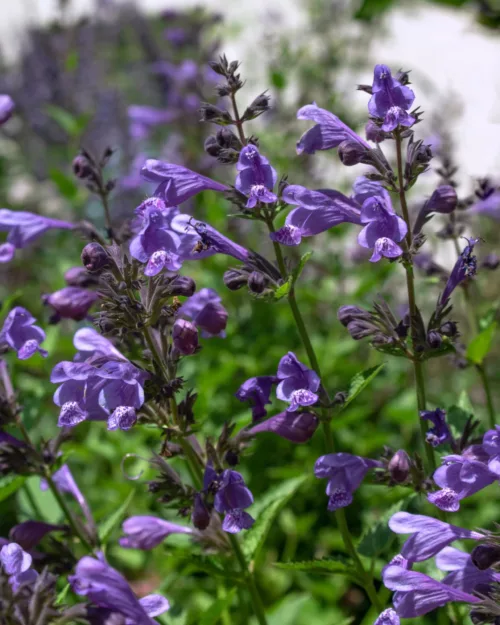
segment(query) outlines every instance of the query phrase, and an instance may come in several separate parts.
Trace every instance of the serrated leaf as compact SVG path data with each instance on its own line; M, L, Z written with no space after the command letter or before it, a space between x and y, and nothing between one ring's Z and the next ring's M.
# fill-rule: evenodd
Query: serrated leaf
M248 562L255 560L259 552L262 547L276 517L287 502L295 493L298 489L310 476L302 476L287 480L260 499L259 505L254 507L252 512L255 516L256 520L252 528L245 533L242 542L242 550Z
M496 322L493 322L484 330L479 333L469 344L466 353L467 359L477 365L481 365L484 359L490 351L497 324Z
M381 371L384 367L385 363L384 363L360 372L351 379L347 397L341 408L343 410L362 392Z
M394 539L396 535L389 529L388 522L391 516L405 508L406 508L415 495L413 494L406 497L388 509L377 522L366 530L360 540L357 550L359 554L367 557L374 558L378 556L388 548Z
M315 560L294 562L279 562L274 564L276 568L292 571L297 571L315 574L339 574L347 576L353 580L357 580L355 568L353 562L347 558L324 558Z
M6 499L13 494L19 490L24 484L27 478L24 476L7 475L0 479L0 502Z
M202 617L199 621L199 625L215 625L224 611L230 606L234 598L236 591L235 587L228 592L226 596L218 599L205 611Z
M135 494L135 490L132 490L124 501L121 506L99 525L98 532L101 543L106 544L106 543L113 531L122 520Z

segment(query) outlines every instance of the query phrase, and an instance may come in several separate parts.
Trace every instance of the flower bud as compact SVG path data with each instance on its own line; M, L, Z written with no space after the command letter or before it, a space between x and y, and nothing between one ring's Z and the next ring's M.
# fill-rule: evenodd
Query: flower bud
M196 283L190 276L184 276L176 275L170 282L168 286L169 292L172 296L180 296L191 297L196 290Z
M426 213L437 212L437 213L448 214L454 211L457 205L457 194L454 188L450 185L440 185L433 193L425 205L425 209Z
M245 111L242 118L242 121L248 121L254 119L264 113L270 109L269 101L270 103L270 96L266 95L266 93L262 93L254 99L254 101L250 105Z
M232 467L237 466L239 462L239 456L237 452L231 449L226 452L225 456L225 460L228 465Z
M208 526L210 522L210 511L205 503L201 494L196 493L194 497L194 504L191 519L195 527L200 530L205 530Z
M411 462L409 457L407 453L403 450L398 450L391 459L388 465L388 469L392 478L394 482L399 483L404 483L408 477L410 472Z
M493 270L497 269L500 264L500 260L499 256L493 253L486 255L481 264L482 267L486 269Z
M178 319L174 324L172 332L173 342L174 347L183 355L189 355L194 354L198 346L198 330L194 324L184 319Z
M81 155L76 156L72 163L73 172L76 177L82 180L88 179L94 176L94 170L90 162L84 155L80 154Z
M15 108L14 102L9 95L4 94L0 96L0 125L2 125L8 121L12 115Z
M486 570L500 561L500 545L481 544L483 545L477 545L473 550L471 554L472 561L477 568L481 570Z
M361 163L369 164L371 162L370 151L363 145L356 141L348 139L342 142L338 147L338 155L343 165L352 166Z
M248 278L248 287L250 291L255 294L261 294L265 290L266 286L266 280L265 276L261 273L257 271L253 271Z
M355 319L347 324L347 329L351 336L355 340L360 340L367 337L378 333L378 328L373 324L361 319ZM384 335L379 335L383 339ZM386 341L382 340L383 344Z
M231 116L228 111L221 109L220 108L208 103L202 103L199 110L201 117L200 121L207 122L212 122L217 124L226 125L231 124L232 120Z
M223 148L229 149L233 149L238 151L242 148L239 138L228 128L223 127L218 130L216 134L216 138L219 145Z
M223 280L226 287L231 290L235 291L240 289L247 284L248 278L248 273L235 269L230 269L224 273Z
M368 321L373 318L372 314L368 311L359 307L351 305L340 306L337 315L338 320L346 327L347 327L349 323L355 319L363 319Z
M432 330L428 332L427 337L427 342L431 348L436 349L440 347L442 343L442 338L441 334L437 331L436 330Z
M88 315L88 311L98 298L98 294L83 288L69 286L50 294L42 297L43 303L52 307L56 314L55 322L61 318L72 319L76 321L81 321Z
M316 415L308 412L299 413L293 412L282 412L260 423L249 430L249 434L257 434L261 432L271 432L291 442L299 444L309 441L315 432L319 424L319 420Z
M85 287L94 286L98 284L98 277L94 275L88 273L84 267L77 266L79 267L73 267L69 269L65 272L64 277L65 281L68 286Z
M376 123L371 120L365 125L365 135L367 140L377 143L384 141L387 135Z
M196 324L203 330L213 335L217 335L225 329L227 324L228 314L224 307L219 303L209 303L196 315Z
M442 335L452 338L457 336L458 334L458 328L456 323L452 321L447 321L441 325L440 330L439 330Z
M212 136L208 136L204 143L204 150L211 156L217 158L221 150L221 147L218 142L216 136L210 135Z
M110 259L105 249L97 242L93 242L88 244L83 248L81 256L82 262L86 269L91 272L96 273L100 272L109 265Z

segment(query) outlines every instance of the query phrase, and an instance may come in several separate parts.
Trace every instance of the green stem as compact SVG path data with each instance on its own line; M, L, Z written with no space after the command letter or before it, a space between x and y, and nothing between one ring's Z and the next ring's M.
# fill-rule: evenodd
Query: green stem
M93 551L92 547L81 531L74 519L72 514L51 476L50 472L47 469L45 476L44 476L51 491L57 501L67 520L74 534L79 537L80 541L89 552Z
M426 410L426 403L425 380L423 367L423 363L414 357L412 360L414 369L415 385L416 389L418 416L419 424L422 435L422 444L424 448L427 459L428 469L433 472L436 470L436 463L433 449L430 445L426 443L426 427L419 415L420 411ZM407 235L405 240L408 251L412 244L412 229L406 197L404 183L402 148L402 140L399 131L396 135L396 147L398 178L398 193L403 217L407 225ZM410 333L412 338L418 335L415 326L417 316L417 312L413 268L409 261L405 265L407 289L410 317Z
M261 600L259 591L255 583L255 580L253 575L249 569L244 555L237 538L234 534L229 534L229 539L232 547L241 569L247 581L250 594L252 598L253 609L260 625L267 625L267 620L265 614L264 607Z

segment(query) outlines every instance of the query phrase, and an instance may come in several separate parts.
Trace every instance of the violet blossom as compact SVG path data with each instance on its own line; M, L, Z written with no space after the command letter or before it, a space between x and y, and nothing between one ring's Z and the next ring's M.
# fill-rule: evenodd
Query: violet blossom
M225 330L227 322L228 314L221 303L222 299L213 289L203 288L187 299L178 311L179 315L189 317L193 322L197 326L202 330L202 336L207 337L211 337L216 336L221 337L225 337Z
M465 280L472 277L476 274L477 264L477 257L473 254L475 245L479 242L479 239L472 238L467 240L467 244L456 262L443 291L438 300L438 307L443 308L447 305L454 290Z
M246 380L239 388L235 395L239 401L249 401L252 406L252 417L254 422L261 419L267 415L266 405L271 404L270 397L271 391L274 385L278 383L278 378L275 376L258 376Z
M446 420L446 411L439 408L434 409L436 410L428 410L420 412L420 418L426 420L430 421L433 425L426 434L426 441L434 447L436 447L442 444L449 443L453 440L452 435Z
M372 95L368 104L368 108L369 112L372 116L384 120L380 128L385 132L390 132L394 130L399 126L409 127L413 125L416 121L414 117L407 112L413 103L415 96L412 90L393 77L389 68L385 65L376 65L374 71L374 77L372 87Z
M78 286L67 286L62 289L48 295L41 296L43 303L51 307L54 311L51 321L55 322L61 319L71 319L79 322L88 316L89 310L99 298L98 293Z
M32 556L22 549L20 545L14 542L11 542L4 545L0 551L0 564L9 578L9 582L14 592L23 584L34 582L38 575L36 571L31 568L32 564Z
M279 382L276 391L277 398L290 404L288 410L290 412L294 412L301 406L309 406L315 404L319 398L317 392L320 386L320 379L316 372L315 372L299 361L293 352L289 352L280 361L278 366L277 377Z
M329 497L328 506L328 511L333 511L339 508L348 506L352 502L354 491L359 487L367 472L371 469L382 466L381 462L366 458L345 453L335 453L322 456L316 461L314 469L315 476L320 479L328 479L326 493Z
M494 429L486 432L483 437L482 448L488 456L487 462L488 466L488 469L500 479L500 426L496 425Z
M319 420L317 416L308 412L293 412L285 411L271 417L253 426L248 432L254 435L263 432L271 432L293 443L304 443L310 440L319 425Z
M122 526L125 536L120 538L119 542L122 547L139 549L144 550L150 550L162 543L162 541L172 534L194 534L191 528L166 521L160 518L152 516L133 516L125 520Z
M90 328L84 328L75 333L74 342L75 347L86 350L76 355L74 361L63 361L55 366L51 375L51 381L60 385L54 395L54 402L61 407L58 426L72 427L85 420L108 420L108 429L113 430L119 428L127 431L136 423L136 411L144 403L144 394L143 385L149 374L137 368L119 353L109 341Z
M484 215L491 218L495 220L500 220L500 191L496 191L491 194L475 203L468 211L475 214Z
M158 595L149 595L141 599L137 599L125 578L107 563L85 555L78 563L75 570L75 574L68 578L73 591L77 594L84 596L99 608L123 615L126 619L125 625L157 625L151 617L160 615L169 609L169 603L165 598Z
M472 562L471 555L453 547L445 547L442 551L438 553L435 560L437 566L440 570L448 572L448 575L443 579L443 583L466 592L472 593L478 585L487 584L494 582L500 582L500 574L490 569L481 570Z
M29 552L47 535L53 532L66 530L65 525L56 525L34 520L27 520L16 525L10 530L9 535L10 540L16 543L22 547L22 549Z
M392 531L398 534L413 534L406 541L401 550L401 555L410 562L417 562L424 561L434 556L454 541L465 539L478 540L483 539L484 535L478 532L470 531L424 515L416 515L404 512L398 512L389 519L389 526Z
M244 510L253 504L253 495L246 485L242 475L238 472L227 469L218 474L209 463L205 470L203 487L205 492L211 492L215 493L214 502L215 511L225 515L222 526L223 530L229 533L238 533L244 529L248 529L254 524L254 519Z
M10 96L6 94L0 94L0 125L2 125L8 121L11 117L14 111L15 107L14 102Z
M14 256L16 249L22 249L34 241L47 231L51 229L74 229L74 224L67 222L42 216L33 213L20 211L13 211L6 209L0 209L0 232L4 231L8 232L7 242L0 245L0 262L9 262Z
M400 625L400 621L399 617L396 612L393 608L386 609L378 616L373 625Z
M249 198L246 204L246 208L254 208L258 202L267 203L272 203L277 200L277 196L272 192L277 180L277 174L274 168L269 165L268 159L261 155L257 147L250 144L241 149L236 167L239 172L236 179L235 188Z
M44 357L48 355L47 351L39 346L45 339L45 332L39 327L35 325L36 319L24 308L18 306L12 309L9 313L0 332L0 345L5 344L16 351L19 359L24 360L29 358L37 352Z

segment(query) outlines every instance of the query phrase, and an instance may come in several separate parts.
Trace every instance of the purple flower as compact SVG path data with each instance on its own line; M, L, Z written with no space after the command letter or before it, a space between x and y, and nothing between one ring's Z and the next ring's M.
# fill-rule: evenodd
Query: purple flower
M375 250L370 260L373 262L380 260L382 256L393 258L402 255L402 249L394 242L399 242L406 236L407 230L407 226L404 220L396 215L387 196L381 194L366 198L363 203L360 218L362 224L366 224L362 231L358 234L358 242L361 246Z
M228 315L221 303L221 298L213 289L203 288L185 301L179 310L179 315L189 317L202 331L202 336L207 337L218 336L224 338Z
M141 174L144 179L150 182L159 183L155 191L155 195L162 196L167 206L177 206L191 197L204 190L227 191L228 187L179 165L165 163L161 161L152 159L148 159L141 170Z
M65 464L51 476L58 490L62 493L70 494L75 499L82 511L90 528L93 528L95 525L91 510L84 496L80 490L68 466ZM40 483L40 488L44 491L48 489L48 484L43 478Z
M489 455L487 462L489 470L499 478L500 478L500 426L496 425L495 429L487 431L483 437L482 449Z
M127 548L132 548L144 550L150 550L157 546L166 538L170 535L175 533L180 534L192 534L193 530L187 527L166 521L157 517L149 516L135 516L129 518L123 523L122 528L125 535L119 541L121 546Z
M253 498L252 494L246 485L242 475L235 471L227 469L223 471L220 477L220 481L215 495L214 506L218 513L225 513L222 529L229 533L237 533L243 529L248 529L253 525L254 519L243 510L253 504Z
M390 69L384 65L376 65L374 71L374 78L372 88L372 96L368 104L368 109L370 114L375 117L385 119L381 129L386 132L392 131L399 126L409 127L415 122L415 118L407 113L413 103L415 96L411 89L392 77Z
M249 434L257 434L261 432L271 432L281 437L294 443L304 443L310 440L315 432L319 424L319 420L317 416L308 412L293 412L285 411L267 419L249 430Z
M9 539L20 545L25 551L31 551L46 535L55 531L61 531L65 529L65 526L58 525L32 520L28 520L13 527L9 533Z
M446 411L439 408L432 411L429 410L420 412L420 417L425 420L429 420L433 425L427 433L426 436L426 441L434 447L436 447L442 444L449 443L453 440L449 427L446 421Z
M126 625L157 625L150 616L157 616L170 608L167 600L157 595L151 595L138 600L135 596L127 581L115 570L106 563L87 556L78 561L74 575L68 578L75 593L86 597L98 607L110 610L126 617Z
M328 510L333 511L339 508L348 506L352 501L353 492L358 488L368 471L373 468L382 466L380 462L371 459L344 453L335 453L322 456L316 461L314 471L316 477L320 479L326 478L329 480L327 486L326 493L329 497Z
M14 211L6 209L0 209L0 232L4 231L8 232L7 243L0 245L0 262L5 262L10 261L13 257L16 249L24 248L50 229L73 229L74 225L71 223L45 217L30 212Z
M448 214L454 211L457 205L458 198L455 188L450 185L440 185L432 194L430 198L425 203L423 209L427 214L434 212L444 214Z
M144 401L144 393L143 386L148 374L134 366L117 351L108 340L98 334L95 330L85 328L75 333L74 346L85 350L76 356L74 362L64 361L55 366L51 375L51 381L60 385L54 395L54 402L61 407L58 426L72 427L85 420L108 420L108 429L130 429L136 420L135 410L141 407Z
M35 581L38 575L34 569L31 569L32 561L32 556L24 551L20 545L13 542L11 542L4 545L0 551L0 564L9 577L9 581L15 593L22 584L24 584Z
M393 602L397 615L403 618L412 618L423 615L452 601L460 601L468 603L478 603L480 599L472 595L450 586L442 582L437 581L422 573L406 569L395 565L386 567L383 573L383 581L385 586L391 590L396 591L393 597Z
M2 125L8 121L14 112L15 106L14 102L10 96L5 94L0 94L0 125Z
M173 345L180 354L189 355L195 353L198 347L198 328L192 323L183 319L177 319L172 329L172 335Z
M256 146L252 145L247 145L241 150L236 167L239 173L238 173L235 184L236 189L249 198L246 205L249 208L254 208L258 202L267 203L272 203L276 201L277 197L272 191L277 179L277 173L269 164L268 160L260 154Z
M288 411L293 412L297 410L300 406L309 406L315 404L319 398L316 393L320 386L320 379L317 374L302 363L298 361L294 353L289 352L280 361L278 368L277 377L279 381L276 391L277 398L290 404Z
M473 254L475 245L479 242L479 239L467 239L468 243L464 249L456 262L443 291L438 300L438 307L443 308L448 304L451 295L455 288L465 280L475 275L477 267L477 258Z
M469 554L452 547L446 547L436 555L436 564L439 569L443 571L449 571L449 574L443 579L443 583L466 592L472 593L478 584L487 584L500 581L500 574L496 573L492 569L480 570L475 566Z
M466 449L462 455L449 455L442 458L444 464L436 470L433 476L434 481L442 490L427 495L428 500L442 510L453 512L460 508L460 500L470 496L494 482L498 477L488 469L487 464L470 455Z
M64 318L79 321L85 319L88 315L89 310L99 298L98 294L85 288L74 286L68 286L51 294L42 297L43 303L50 306L55 312L53 319L54 321Z
M153 197L146 200L135 210L137 217L134 226L140 229L130 243L130 252L132 256L141 262L148 263L144 272L148 276L153 276L165 269L176 272L181 266L182 262L179 256L179 250L181 239L179 235L171 229L172 218L179 212L177 208L167 208L162 199Z
M48 355L47 351L40 347L40 343L45 340L45 333L42 329L35 325L36 319L25 309L21 307L15 307L8 315L0 332L0 344L5 343L10 347L16 351L19 359L24 360L29 358L38 351L44 358Z
M297 118L303 120L312 120L317 124L304 133L297 143L297 153L301 154L304 152L308 154L313 154L318 150L327 150L337 147L346 140L351 139L370 150L369 144L360 137L337 117L334 114L319 107L315 103L302 107L297 113Z
M271 391L273 386L279 382L277 376L258 376L246 380L239 388L235 395L239 401L249 401L252 405L252 417L255 422L267 415L266 405L271 403L270 398Z
M413 534L402 547L401 554L407 561L418 562L429 559L456 540L468 539L477 540L484 538L482 534L464 529L424 515L416 515L404 512L398 512L389 519L389 526L392 531L399 534Z
M400 620L397 614L394 609L388 608L381 613L376 620L373 625L400 625Z
M130 134L135 139L142 139L147 137L154 126L166 124L170 123L180 116L178 111L164 110L149 106L132 105L128 107L128 116L130 123Z
M471 213L481 214L496 220L500 220L500 191L496 191L484 199L477 202L469 209Z

